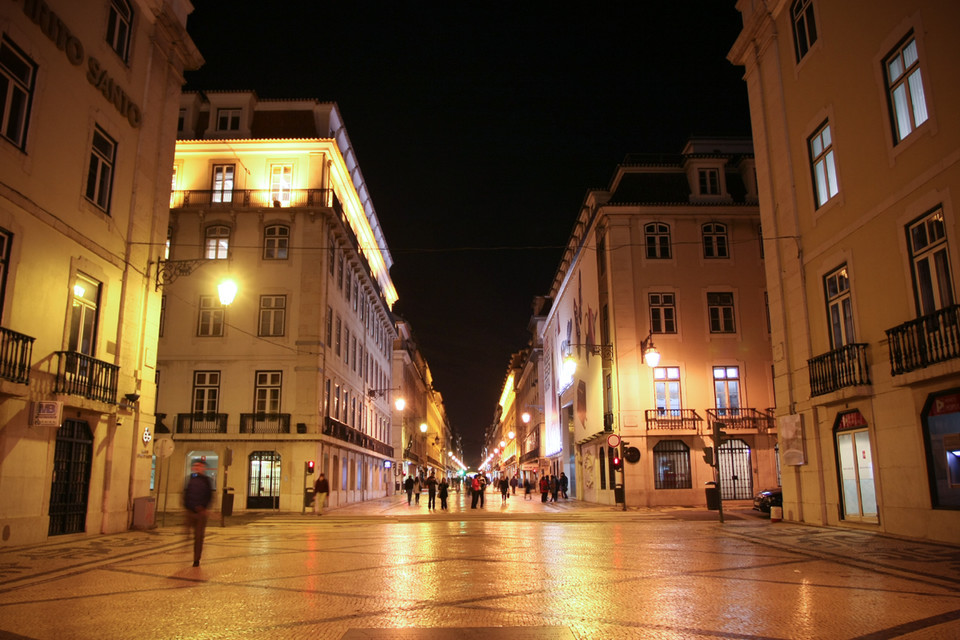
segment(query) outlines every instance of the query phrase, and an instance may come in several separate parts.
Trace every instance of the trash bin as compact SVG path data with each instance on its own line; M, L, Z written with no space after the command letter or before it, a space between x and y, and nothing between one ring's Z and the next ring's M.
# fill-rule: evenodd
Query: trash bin
M614 488L615 504L625 504L625 490L623 484L617 484Z
M140 497L134 499L133 520L133 528L138 529L147 529L155 527L155 512L156 508L155 497Z
M222 516L232 516L234 501L233 487L226 487L222 495L221 512Z
M304 489L304 509L308 509L312 507L313 502L314 498L314 490L311 486Z
M706 502L708 510L720 510L721 502L720 490L717 486L717 482L712 481L705 483Z

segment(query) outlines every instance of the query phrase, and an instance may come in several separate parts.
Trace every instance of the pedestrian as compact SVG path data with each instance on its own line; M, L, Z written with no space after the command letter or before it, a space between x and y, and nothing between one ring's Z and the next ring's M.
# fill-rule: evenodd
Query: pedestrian
M485 502L485 489L488 483L487 477L480 475L479 488L479 504L480 508L484 508Z
M519 483L518 477L516 473L511 479L510 481L510 485L512 490L512 494L515 495L516 494L516 490Z
M414 485L413 489L415 498L415 503L419 506L419 501L422 490L422 482L418 473L414 480Z
M426 482L428 493L428 509L436 509L436 504L437 480L434 472L431 472L429 477L427 478Z
M472 478L471 484L471 509L476 509L478 504L480 493L480 478L479 473Z
M546 504L549 490L549 479L545 474L541 476L539 483L539 487L541 495L541 501Z
M499 487L501 494L501 502L502 504L506 502L508 498L509 492L509 482L506 477L501 477L499 481Z
M206 474L206 465L203 460L197 459L192 462L191 472L183 493L183 502L186 512L187 531L193 530L194 540L194 552L193 567L199 567L208 515L207 511L212 497L212 486L209 478Z
M321 515L327 499L329 491L329 484L323 473L320 473L314 487L314 511L315 515Z
M524 496L524 500L532 500L531 493L531 488L532 490L531 482L528 478L524 478L523 482Z
M411 505L413 489L414 489L414 481L412 476L408 475L404 482L404 489L407 495L408 506Z
M446 478L442 478L438 486L438 497L440 498L441 510L447 510L448 487L449 487L448 483Z
M564 472L561 472L559 478L559 486L561 495L564 499L568 499L568 488L569 482L567 477Z
M559 487L559 483L556 475L551 475L550 482L551 502L557 502L558 498Z

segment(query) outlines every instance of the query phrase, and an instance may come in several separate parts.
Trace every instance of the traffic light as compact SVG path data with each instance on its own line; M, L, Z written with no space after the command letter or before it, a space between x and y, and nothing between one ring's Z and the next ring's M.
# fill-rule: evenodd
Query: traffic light
M613 469L618 471L622 470L623 466L623 461L619 454L620 453L615 453L612 459L612 463Z
M718 421L714 421L712 424L714 447L718 447L728 438L725 429L727 425L725 423Z
M703 459L705 463L709 466L714 466L714 448L708 446L704 447L703 454Z
M311 460L305 462L305 471L307 475L313 474L315 470L315 461Z

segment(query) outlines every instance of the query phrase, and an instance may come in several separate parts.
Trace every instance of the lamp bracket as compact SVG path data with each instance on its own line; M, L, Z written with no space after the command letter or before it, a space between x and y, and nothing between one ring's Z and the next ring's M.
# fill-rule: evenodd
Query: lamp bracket
M171 283L181 276L188 276L200 266L210 261L205 259L171 260L158 259L155 286L155 291L159 291L165 284Z
M600 355L605 359L613 359L614 347L612 344L568 344L570 349L583 347L589 353L593 355Z

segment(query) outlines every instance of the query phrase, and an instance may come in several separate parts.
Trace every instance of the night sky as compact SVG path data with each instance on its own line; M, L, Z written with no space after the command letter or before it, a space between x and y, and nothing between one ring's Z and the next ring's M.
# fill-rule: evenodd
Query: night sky
M547 294L586 191L607 186L616 166L628 153L679 152L690 135L750 135L749 116L743 72L725 59L742 26L733 0L694 0L599 2L588 5L592 14L551 2L352 2L294 1L272 4L246 0L227 3L195 0L187 28L207 62L201 70L187 73L187 90L255 90L261 98L314 98L338 103L394 260L391 273L400 298L393 310L411 322L453 426L463 437L466 463L477 465L484 428L492 422L511 354L525 347L530 338L527 328L534 296Z

